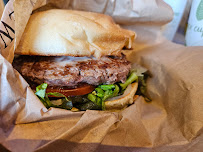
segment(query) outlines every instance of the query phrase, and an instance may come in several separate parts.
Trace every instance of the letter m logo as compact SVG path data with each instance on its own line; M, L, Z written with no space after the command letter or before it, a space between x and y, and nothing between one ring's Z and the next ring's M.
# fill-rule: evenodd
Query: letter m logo
M7 24L5 22L1 21L4 27L5 27L5 31L4 32L1 28L0 31L0 37L2 40L4 44L4 48L8 47L7 46L5 38L10 39L10 42L13 42L11 41L15 38L11 37L11 32L15 34L15 31L12 29L14 28L12 28Z

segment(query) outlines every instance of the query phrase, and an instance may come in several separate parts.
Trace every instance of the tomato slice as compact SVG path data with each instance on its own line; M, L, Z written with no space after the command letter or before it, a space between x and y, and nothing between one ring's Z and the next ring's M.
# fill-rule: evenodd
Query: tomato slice
M95 86L87 84L83 84L76 87L76 88L60 87L54 87L50 86L50 87L48 86L46 90L46 93L53 92L57 92L62 94L66 96L73 96L84 95L92 92L95 88ZM56 96L49 95L49 97L54 97Z

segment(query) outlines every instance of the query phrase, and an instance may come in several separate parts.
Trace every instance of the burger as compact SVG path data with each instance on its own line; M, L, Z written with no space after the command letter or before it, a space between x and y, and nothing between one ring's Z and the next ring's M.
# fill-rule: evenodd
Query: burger
M71 109L72 111L92 109L100 109L106 110L121 109L133 103L133 99L138 86L138 76L135 71L131 70L131 64L123 53L122 49L131 49L133 41L135 37L135 33L131 31L123 29L113 22L112 18L107 15L89 12L55 9L34 13L30 18L18 46L14 53L18 55L14 60L13 65L21 74L29 84L39 98L47 108L51 107L55 107L67 109Z

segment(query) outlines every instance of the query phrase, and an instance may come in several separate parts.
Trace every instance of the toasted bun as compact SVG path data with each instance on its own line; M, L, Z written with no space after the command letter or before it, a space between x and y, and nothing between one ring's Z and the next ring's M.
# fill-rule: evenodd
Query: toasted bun
M123 95L112 98L110 100L106 101L105 102L105 109L108 110L114 111L123 109L124 108L133 103L135 94L137 90L138 84L137 82L134 83L129 85L126 89Z
M27 55L59 56L90 56L92 55L98 58L104 55L120 55L121 51L123 47L130 48L132 47L132 43L135 36L134 32L122 29L118 25L113 22L112 18L106 15L96 13L70 10L52 9L54 10L50 10L36 13L31 16L25 30L20 42L15 52L16 54Z

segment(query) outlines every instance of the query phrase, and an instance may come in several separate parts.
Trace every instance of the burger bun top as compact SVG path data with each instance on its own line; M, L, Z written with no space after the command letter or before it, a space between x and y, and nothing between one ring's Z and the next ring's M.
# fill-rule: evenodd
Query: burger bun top
M128 30L122 29L118 25L113 22L112 18L107 15L89 12L78 11L57 9L53 9L51 10L34 13L30 18L17 48L15 51L16 54L25 55L55 56L93 56L97 58L106 55L120 55L121 51L124 47L130 49L132 46L133 41L135 36L134 32Z

